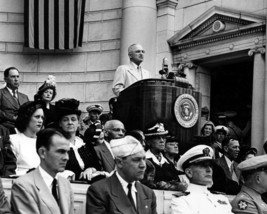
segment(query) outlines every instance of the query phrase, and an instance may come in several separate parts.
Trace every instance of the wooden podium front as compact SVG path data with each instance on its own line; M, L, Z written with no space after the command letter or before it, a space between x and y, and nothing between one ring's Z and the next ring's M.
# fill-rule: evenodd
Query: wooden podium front
M167 130L179 139L180 147L182 150L186 149L188 142L192 140L193 136L198 134L198 123L200 116L197 118L197 122L191 127L183 127L176 119L174 107L176 101L179 96L184 94L193 96L197 103L200 115L200 111L201 107L199 105L201 97L200 93L188 88L188 84L172 80L162 79L145 79L147 80L142 80L135 83L121 92L114 107L114 118L115 118L123 122L127 130L139 129L144 131L148 127L157 121L163 122Z

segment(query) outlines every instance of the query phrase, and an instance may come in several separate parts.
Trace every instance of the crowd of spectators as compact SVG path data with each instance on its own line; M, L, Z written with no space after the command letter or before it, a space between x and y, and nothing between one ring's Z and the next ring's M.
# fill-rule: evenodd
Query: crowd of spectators
M175 135L166 129L166 125L158 121L148 125L144 130L126 130L122 122L113 118L113 108L116 103L117 98L111 98L109 102L109 113L99 104L90 105L86 108L87 116L81 119L82 112L79 108L79 101L73 98L62 98L53 103L52 102L56 96L56 78L51 75L37 91L33 101L29 101L28 97L18 91L19 85L19 70L12 67L5 70L4 75L6 87L0 90L0 132L1 136L0 165L0 176L5 177L18 177L26 174L36 169L39 165L43 166L47 159L36 146L38 133L48 129L58 130L61 134L55 133L69 142L70 148L63 151L69 153L64 170L58 170L57 173L73 182L83 182L91 184L109 177L109 180L101 181L104 186L111 182L119 182L113 177L124 177L134 182L139 180L143 185L138 187L149 193L153 201L151 209L155 210L154 195L147 188L185 192L191 189L194 182L199 185L189 171L194 168L195 163L191 161L190 157L199 162L194 153L187 153L189 160L180 157L178 140ZM247 183L247 175L243 175L237 165L242 162L253 157L257 154L257 150L241 143L244 139L239 137L236 127L219 124L215 126L213 122L207 121L202 128L199 135L203 149L195 151L201 155L208 156L208 162L197 164L197 167L206 168L211 171L212 181L205 185L210 190L235 195L239 193L243 184ZM140 162L141 175L135 177L126 173L133 173L126 166L135 161L131 156L139 158L136 162ZM96 200L97 187L104 191L98 182L88 193L91 200ZM129 50L142 55L141 46L133 45ZM122 84L118 83L113 87L117 93L123 90ZM89 204L87 206L89 210L97 210ZM127 68L122 67L116 72L122 72ZM132 208L136 207L136 197ZM210 151L205 155L206 147ZM115 146L118 142L119 149ZM175 205L175 210L180 209Z

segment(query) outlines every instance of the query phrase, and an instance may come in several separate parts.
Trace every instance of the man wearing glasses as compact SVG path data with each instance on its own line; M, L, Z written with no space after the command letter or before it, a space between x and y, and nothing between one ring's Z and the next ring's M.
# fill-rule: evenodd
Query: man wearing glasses
M113 82L113 91L116 96L119 96L120 92L129 86L138 81L144 79L150 78L150 72L141 67L141 63L143 62L144 58L144 54L145 52L143 48L140 44L133 44L129 46L128 51L128 55L130 60L129 64L119 66L116 71L115 74Z
M104 143L98 145L94 147L99 160L99 162L103 171L105 171L109 173L113 171L115 169L115 165L114 156L112 153L110 146L110 141L114 139L119 139L124 137L126 131L125 130L124 125L121 121L117 120L110 120L105 123L104 130Z
M261 155L244 161L239 164L238 167L241 171L245 182L237 196L236 196L232 202L233 212L237 214L249 213L251 214L255 213L256 214L262 214L267 212L267 205L262 199L261 194L267 192L267 155Z

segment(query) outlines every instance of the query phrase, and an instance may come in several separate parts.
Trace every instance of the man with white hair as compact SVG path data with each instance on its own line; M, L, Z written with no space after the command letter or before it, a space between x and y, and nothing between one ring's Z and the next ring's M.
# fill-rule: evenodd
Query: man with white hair
M129 64L119 66L116 71L115 74L113 82L113 91L116 96L119 96L120 92L129 86L138 81L144 79L150 78L150 72L141 67L141 63L143 62L145 52L143 48L140 44L133 44L129 46L128 51L128 55L130 60Z
M153 191L139 182L144 176L146 165L146 161L145 152L140 142L131 136L125 136L124 138L111 140L110 144L112 152L115 156L116 168L116 172L111 177L103 179L91 185L88 189L87 194L86 213L89 214L93 213L96 214L120 214L137 214L135 213L144 214L156 214L156 197Z
M225 196L218 194L213 194L207 189L213 185L212 176L213 172L212 167L212 161L213 151L211 147L204 145L199 145L192 148L185 153L179 160L177 166L179 170L184 171L186 175L190 182L186 193L182 196L173 198L171 202L171 210L172 214L232 214L231 210L231 206L228 200Z

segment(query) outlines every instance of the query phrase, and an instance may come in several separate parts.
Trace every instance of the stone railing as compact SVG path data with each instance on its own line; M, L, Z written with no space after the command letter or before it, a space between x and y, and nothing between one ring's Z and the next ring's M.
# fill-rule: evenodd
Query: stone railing
M85 209L86 201L86 193L89 186L90 185L85 184L81 184L73 183L71 184L74 194L74 196L75 214L85 214L86 208ZM172 194L176 193L172 191L167 191L155 190L155 192L157 199L157 206L158 214L169 214L170 212L170 202L172 195ZM12 183L13 183L13 179L10 179L2 178L2 181L4 189L6 196L10 199Z
M86 212L86 193L89 186L90 185L84 184L71 183L72 188L74 193L75 214L85 214ZM157 210L158 214L170 214L170 204L172 196L175 192L175 191L154 190L155 193L157 198ZM12 183L13 183L13 179L8 179L2 178L2 181L4 189L6 196L10 199ZM227 196L230 201L232 200L234 196Z

